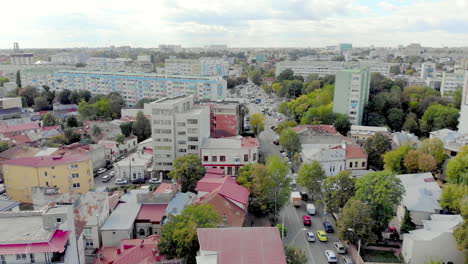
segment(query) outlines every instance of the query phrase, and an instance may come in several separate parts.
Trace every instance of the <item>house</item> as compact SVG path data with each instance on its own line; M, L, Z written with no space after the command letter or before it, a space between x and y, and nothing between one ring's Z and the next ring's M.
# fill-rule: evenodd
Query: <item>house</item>
M350 131L350 137L355 140L364 141L373 136L377 133L380 133L384 135L389 135L389 132L387 127L366 126L356 125L352 125Z
M7 125L0 125L0 136L3 137L11 137L17 135L27 135L30 133L38 133L40 130L40 123L38 122L34 122L30 123L23 124Z
M401 223L404 216L405 209L409 211L413 223L419 226L423 226L423 220L430 219L431 215L439 213L441 209L439 202L442 191L438 184L434 179L433 174L429 172L427 173L406 174L398 175L397 176L401 181L406 193L403 196L402 202L397 209L397 216Z
M107 164L106 153L106 148L102 145L94 144L72 143L74 144L60 146L60 148L50 155L58 156L79 155L87 155L91 158L93 166L93 170L96 171L100 168L104 168Z
M231 177L224 175L223 171L219 169L208 169L204 177L197 183L196 190L198 193L194 204L200 204L207 203L212 205L224 219L222 225L227 226L242 226L248 207L250 193L248 189L240 185Z
M411 133L404 131L400 131L402 132L396 132L392 134L392 140L391 145L392 143L392 149L396 149L404 144L406 144L417 149L421 143L421 142L417 136Z
M345 170L346 166L346 152L341 145L336 146L324 144L303 144L301 154L300 153L301 158L304 163L310 163L313 161L318 161L321 165L327 176L333 176L337 175L340 171Z
M74 155L70 156L41 156L18 158L11 160L2 161L2 168L7 194L13 199L21 202L28 203L32 203L32 188L37 186L42 187L58 187L61 193L85 193L94 187L93 169L90 157L86 155Z
M180 214L184 209L195 201L196 195L195 193L187 192L188 193L177 192L175 196L169 203L166 208L166 216L168 216L171 214L175 216Z
M141 239L146 237L150 235L160 235L163 221L166 217L166 209L169 204L143 204L138 215L136 219L135 224L136 237Z
M202 165L207 168L218 168L224 171L226 175L235 177L239 176L240 169L245 165L250 164L257 163L259 154L259 142L257 138L237 136L236 137L214 138L208 138L203 142L201 151L202 161Z
M59 205L55 206L47 206L40 210L32 211L10 212L4 212L0 213L0 250L0 259L2 263L53 263L76 264L84 264L83 253L78 244L75 231L75 221L73 214L72 207L65 205Z
M279 232L278 227L232 227L230 228L198 228L197 232L200 248L196 258L197 264L235 264L244 263L267 264L286 264L286 258Z
M85 248L88 249L96 249L100 247L101 243L101 228L109 216L109 197L107 192L88 192L80 198L79 206L75 210L75 214L77 218L81 221L85 221L86 223L84 227L84 239L83 237Z
M345 158L346 170L365 170L367 167L367 162L368 156L364 148L359 146L353 145L344 144L345 150Z
M461 263L465 263L465 254L466 252L458 250L456 241L454 237L453 232L457 225L464 221L460 215L448 215L432 214L429 220L422 220L423 228L421 229L411 231L403 236L402 255L406 264L413 264L428 263L432 260L439 260L443 263L452 263L456 264Z
M114 168L116 173L116 177L122 179L126 179L130 181L137 179L146 178L151 177L151 173L153 170L152 166L153 162L153 155L144 153L144 151L139 151L131 155L114 164Z
M86 134L90 135L92 139L96 142L97 142L103 139L114 140L118 135L122 134L119 124L111 123L112 122L98 121L84 121L83 124L83 129ZM100 134L94 135L94 130L96 126L101 132Z
M140 264L159 263L157 262L167 259L162 255L160 255L158 248L158 244L160 237L157 235L152 235L143 239L126 239L121 241L120 244L114 247L104 247L99 250L94 261L94 264ZM171 263L182 263L180 262L171 260Z
M103 139L98 142L98 145L102 145L106 148L106 152L107 160L112 161L114 161L121 156L127 153L137 149L138 146L136 137L132 135L129 136L124 139L124 143L120 144L114 140Z
M459 132L448 129L443 129L439 130L430 132L430 138L437 138L441 140L444 144L444 147L446 154L452 157L456 156L461 150L462 145L463 146L468 145L468 134L464 134Z
M241 130L241 107L238 101L232 99L226 99L221 102L201 102L200 105L208 105L210 109L210 137L213 138L232 137L240 134Z
M299 136L301 144L313 145L316 144L323 144L338 145L344 143L347 139L338 133L333 125L300 125L290 129L294 130Z

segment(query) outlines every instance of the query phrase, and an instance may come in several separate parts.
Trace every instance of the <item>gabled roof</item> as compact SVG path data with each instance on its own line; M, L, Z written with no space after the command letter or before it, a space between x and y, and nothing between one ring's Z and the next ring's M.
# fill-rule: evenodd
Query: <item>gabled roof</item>
M143 204L141 207L140 211L136 219L139 220L146 220L150 222L161 222L164 216L166 216L166 209L168 205L169 204Z
M26 143L31 142L31 139L26 135L16 135L9 138L15 143L16 145L17 143L17 145Z
M207 251L216 252L218 256L218 263L227 264L256 263L254 264L286 264L286 259L278 228L274 227L236 227L232 228L198 228L197 231L200 247L200 251Z
M90 159L89 155L72 155L70 156L59 156L55 157L45 156L26 157L3 161L2 164L11 165L31 167L43 167L59 165L70 163L82 162Z
M301 133L306 131L310 131L321 134L337 134L337 132L334 126L332 125L298 125L300 126L292 127L291 129L298 133Z
M417 211L433 213L441 209L439 202L442 193L440 188L437 182L435 182L432 173L428 172L429 173L403 174L397 176L401 181L405 189L405 193L403 196L402 204L410 211Z
M248 189L238 184L236 180L228 176L211 174L208 177L206 176L200 180L197 184L196 191L199 192L217 193L224 197L240 203L246 206L248 205L248 200L250 193ZM202 196L200 200L204 200Z
M364 148L358 146L352 145L346 145L346 149L345 147L346 153L346 159L357 158L367 158L368 156Z
M21 124L9 125L1 125L0 128L0 133L4 134L5 133L9 133L25 131L30 130L39 129L39 122L34 122L32 123Z
M0 245L0 255L22 254L35 253L50 253L55 252L62 253L65 249L65 245L69 238L70 231L56 230L50 240L46 242L42 242L23 244L4 244Z

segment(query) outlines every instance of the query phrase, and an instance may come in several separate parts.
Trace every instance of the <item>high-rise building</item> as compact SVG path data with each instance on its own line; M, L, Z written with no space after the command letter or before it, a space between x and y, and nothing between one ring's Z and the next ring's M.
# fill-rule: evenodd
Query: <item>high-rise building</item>
M424 80L428 78L430 78L435 77L436 65L437 64L433 63L426 62L422 64L421 69L421 78Z
M461 88L463 87L464 79L464 72L458 73L451 73L443 72L442 80L441 85L441 94L445 97L451 97L453 92L455 92L459 87Z
M229 72L229 62L221 58L201 58L197 60L195 59L165 59L165 74L178 75L204 76L227 76Z
M335 85L333 110L334 112L348 115L352 125L361 125L364 108L368 101L370 86L370 73L367 67L362 68L348 69L337 72L336 77Z
M187 155L193 154L200 156L201 147L204 140L210 136L210 110L209 106L194 106L194 95L188 96L181 96L173 98L164 98L145 105L145 108L149 108L151 115L152 134L154 146L154 155L153 168L158 172L165 172L173 169L173 162L176 158Z
M466 71L465 74L464 84L462 98L460 111L460 115L458 129L459 132L464 134L468 134L468 71Z

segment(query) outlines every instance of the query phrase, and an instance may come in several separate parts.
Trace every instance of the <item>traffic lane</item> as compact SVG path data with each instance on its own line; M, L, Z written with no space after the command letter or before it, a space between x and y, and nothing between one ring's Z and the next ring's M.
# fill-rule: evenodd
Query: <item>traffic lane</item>
M115 183L115 174L108 182L104 182L103 176L111 174L109 173L115 170L112 168L103 173L100 174L94 178L95 182L95 187L114 187L118 186Z

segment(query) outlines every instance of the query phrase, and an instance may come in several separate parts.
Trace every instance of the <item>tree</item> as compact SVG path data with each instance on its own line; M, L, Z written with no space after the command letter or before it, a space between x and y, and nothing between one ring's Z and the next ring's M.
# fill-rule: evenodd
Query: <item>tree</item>
M322 167L318 161L314 161L311 163L303 164L298 173L298 183L302 186L307 189L310 195L317 197L321 194L321 184L320 182L324 180L326 176L324 171Z
M75 104L79 104L81 100L79 93L77 90L73 90L68 97L68 98L70 102L70 103Z
M335 116L335 120L333 123L337 131L341 134L345 136L346 136L349 131L351 127L351 124L349 120L349 116L345 115L346 114L335 113L336 117Z
M99 126L94 125L92 128L92 135L95 137L97 137L101 135L102 133L102 132Z
M81 100L85 100L83 101L88 102L91 98L92 96L90 91L86 90L79 90L79 93L80 99L77 103L81 102Z
M113 139L117 142L117 143L122 144L126 143L125 142L126 137L124 135L120 134L118 135Z
M304 85L304 90L303 94L307 94L314 91L314 90L319 89L321 84L320 81L321 80L313 80Z
M150 121L146 118L142 111L139 111L137 114L136 119L133 130L133 133L137 136L138 142L144 141L145 140L151 136L151 125Z
M73 130L72 128L67 128L64 130L64 134L66 141L67 144L70 144L78 142L81 140L81 135Z
M261 86L262 80L262 75L260 71L258 70L254 70L256 71L252 71L250 75L251 79L254 84L259 86L260 84Z
M408 153L410 151L415 149L406 144L403 144L403 145L392 151L390 151L386 152L383 156L384 164L384 169L387 170L391 171L397 174L402 174L406 172L404 164L405 157Z
M288 232L288 231L287 227L282 225L283 224L277 224L276 226L278 227L280 235L284 237L286 237Z
M57 125L57 120L55 116L51 113L45 113L42 119L43 126L47 127L48 126L53 126Z
M253 175L254 165L252 164L247 164L242 167L241 167L239 175L237 178L237 182L248 189L252 192L253 188Z
M50 110L52 108L45 97L40 96L35 98L34 99L34 109L37 111L41 111Z
M4 87L3 86L5 82L9 82L9 79L6 77L0 77L0 87Z
M399 204L405 191L400 179L396 177L393 173L385 171L377 172L370 173L357 180L356 187L355 199L365 202L369 205L372 211L372 216L376 224L376 228L373 232L377 233L381 232L383 228L387 227L389 222L393 215L393 207Z
M84 100L82 100L79 105L78 107L78 111L80 114L82 120L95 120L96 118L96 114L97 110L94 104L89 103Z
M293 154L296 153L300 152L301 148L301 144L299 136L295 131L290 128L286 128L281 132L280 139L279 138L280 143L284 148L287 152L289 157L292 157Z
M402 128L402 130L418 135L420 134L419 123L418 125L417 116L413 113L409 113L411 114L408 114Z
M285 80L293 80L294 78L294 73L291 69L287 69L283 71L278 75L277 80L277 81L281 82Z
M426 135L432 131L441 129L446 128L454 130L457 130L459 114L459 110L455 108L447 106L444 106L440 104L434 104L429 107L424 113L421 120L421 129Z
M0 144L0 152L2 152L10 148L10 146L8 142L9 141L1 141Z
M133 107L133 108L138 109L142 109L144 108L144 104L146 103L150 103L154 101L156 101L156 99L148 98L142 98L144 99L140 99Z
M440 139L436 138L428 138L430 139L423 140L421 145L418 150L421 153L428 154L434 157L437 163L437 166L441 167L443 163L447 157L445 153L444 144Z
M403 122L405 115L401 109L395 108L393 108L388 111L387 122L387 123L392 130L395 131L400 131L403 125Z
M437 168L437 164L435 159L432 155L423 153L419 154L418 163L419 172L434 172Z
M261 114L257 113L250 116L250 122L254 132L257 136L264 130L265 120L265 116Z
M372 208L365 202L360 200L354 199L350 199L346 204L343 209L341 216L337 223L339 233L338 234L339 238L343 240L347 240L356 245L358 244L357 238L360 239L362 244L364 245L375 242L377 238L376 234L373 232L375 224L375 219L374 221L373 216Z
M128 122L120 124L120 128L122 133L125 137L127 137L132 133L133 129L133 122Z
M63 89L62 91L58 93L57 98L59 103L60 102L62 104L69 104L71 103L69 98L71 94L71 91L67 89Z
M180 181L182 186L182 192L190 191L194 193L197 182L202 179L205 173L205 169L202 165L201 160L198 156L191 154L192 155L182 156L175 159L173 165L174 169L168 175L170 178L175 179Z
M342 171L335 176L328 177L324 180L323 187L323 197L329 211L337 213L343 208L348 201L350 199L354 196L355 190L355 180L350 177L351 173L350 171Z
M267 166L262 164L254 164L252 168L251 176L252 180L252 201L249 206L249 210L256 216L263 216L269 214L270 212L274 212L275 204L273 189L273 182L271 179Z
M447 174L447 180L449 183L460 184L468 184L468 146L463 146L460 152L453 158L448 162L446 174Z
M408 152L404 158L404 164L407 173L414 173L418 171L419 169L419 158L420 152L419 152L415 150L412 150Z
M57 135L52 137L47 140L47 146L50 147L56 147L60 146L64 144L66 144L66 139L64 135Z
M285 160L280 160L279 156L272 156L267 157L267 164L266 164L270 178L272 183L271 188L272 192L274 201L274 215L276 219L277 212L285 205L288 200L290 193L290 180L287 176L288 172L289 172L289 168Z
M211 204L203 204L199 205L190 205L184 209L180 215L175 216L170 213L167 223L162 227L161 236L158 247L162 254L163 254L170 258L181 258L186 260L188 264L195 264L196 262L195 258L199 247L197 233L197 228L216 228L221 222L221 217Z
M443 188L441 197L440 201L440 205L447 208L451 209L452 212L456 213L460 213L464 205L467 206L465 205L467 204L462 202L466 202L466 197L468 193L468 185L464 184L453 184L449 183Z
M416 225L412 222L411 216L409 211L405 208L405 210L404 217L403 217L400 229L401 233L409 233L409 231L415 230Z
M309 261L308 260L304 251L300 249L295 246L291 245L287 246L285 246L284 251L285 251L286 259L286 263L289 264L305 264Z
M278 125L275 131L279 134L281 135L281 134L284 129L292 127L296 127L298 125L297 122L290 120L291 121L287 121Z
M383 162L382 155L391 149L391 147L390 140L385 136L381 133L376 133L375 135L367 139L364 145L364 147L368 155L368 162L371 168L382 169L383 167Z
M25 102L27 107L29 107L33 106L34 102L34 99L39 95L36 87L27 86L26 88L20 90L19 95L20 96L24 99Z
M66 121L67 125L67 127L77 127L79 126L77 118L75 116L71 116L69 117L68 117Z
M21 88L22 87L21 82L20 73L19 69L16 73L16 80L17 86Z

